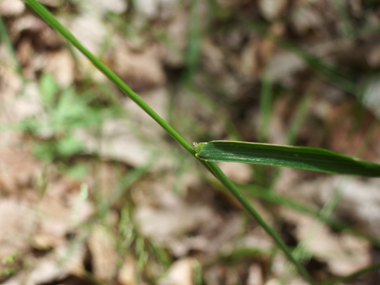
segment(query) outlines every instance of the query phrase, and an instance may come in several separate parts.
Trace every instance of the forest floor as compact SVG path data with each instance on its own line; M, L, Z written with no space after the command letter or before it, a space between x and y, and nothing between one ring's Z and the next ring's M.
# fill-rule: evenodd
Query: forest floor
M0 283L8 285L27 284L114 284L121 285L150 284L171 285L230 284L265 285L284 284L299 285L306 284L272 240L227 191L130 99L113 85L80 53L47 25L20 0L1 0L0 8ZM40 0L45 6L92 52L117 74L190 143L214 140L236 140L323 148L374 162L380 162L380 5L377 1L277 0L211 0L207 1L147 0L68 0ZM221 168L251 202L266 222L274 228L318 283L349 275L380 261L380 179L332 175L299 170L220 162ZM336 284L380 284L379 273L372 271Z

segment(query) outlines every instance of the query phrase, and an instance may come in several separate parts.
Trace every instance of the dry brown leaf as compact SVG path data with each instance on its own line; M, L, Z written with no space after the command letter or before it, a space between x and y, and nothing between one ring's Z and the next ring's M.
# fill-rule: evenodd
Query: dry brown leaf
M246 3L251 1L249 0L217 0L218 5L219 5L224 8L228 9L232 9L238 7L239 7L239 5L247 4Z
M18 250L22 256L29 246L29 239L36 230L37 217L32 210L28 208L26 204L16 200L17 199L2 199L0 202L0 226L1 230L0 239L0 260L8 256L12 255ZM3 265L0 261L0 272Z
M2 284L7 285L12 285L27 284L33 285L54 282L63 279L69 275L74 274L78 271L83 271L82 266L85 255L85 248L83 243L81 244L76 244L74 251L72 245L65 244L56 249L54 253L45 256L41 258L35 258L31 256L25 257L24 255L24 260L29 266L28 270L21 271Z
M378 94L379 94L380 86L380 81L375 79L370 82L367 87L362 99L363 104L370 110L374 113L377 118L380 118L380 113L379 109L380 105L380 100ZM379 60L380 59L380 55L375 56L379 56Z
M44 22L39 18L30 14L26 14L22 16L17 18L16 19L12 24L9 33L10 31L10 36L13 41L19 40L19 38L22 34L22 32L26 31L33 32L35 33L40 31L47 27L47 24ZM28 39L26 38L21 38L21 40L25 41Z
M242 52L241 55L241 61L239 65L240 67L241 65L241 71L244 76L251 80L257 80L257 78L261 69L261 63L260 65L262 59L259 60L258 55L259 51L260 43L257 39L253 39L249 44L248 43Z
M232 180L237 182L240 183L246 183L252 180L252 170L250 166L246 164L238 163L234 163L220 162L218 164L221 169L225 174L228 177Z
M268 235L261 227L257 226L256 228L243 236L236 241L236 246L240 248L246 248L259 249L265 252L265 251L270 252L271 248L272 248L274 243L273 241Z
M261 267L257 264L254 264L249 267L248 272L247 285L262 285L264 281L263 279Z
M110 0L106 1L98 0L76 0L77 4L80 8L82 14L91 14L95 17L100 17L105 15L106 14L111 12L117 14L121 14L127 11L128 6L128 2L127 1L119 0Z
M54 52L48 53L46 61L45 71L52 74L57 82L62 88L66 88L72 86L75 78L75 65L74 60L71 55L69 51L65 49Z
M283 14L287 4L288 0L259 0L259 7L262 14L266 19L271 21L274 20L279 17Z
M302 279L298 278L292 278L291 280L287 280L286 283L288 285L307 285L310 283L308 283ZM283 284L283 280L276 278L270 278L266 283L265 281L265 285L279 285Z
M307 4L302 4L304 5L299 5L295 7L291 17L292 24L297 33L302 34L306 34L309 30L318 28L324 24L323 19L319 13L311 6Z
M179 285L192 285L194 284L193 277L193 269L194 259L192 258L184 258L174 262L169 269L165 278L161 279L158 284L161 285L170 285L174 284Z
M222 50L220 46L218 46L211 41L210 39L206 38L202 41L202 62L207 71L212 73L215 74L220 74L224 72L224 67L225 57Z
M342 276L350 274L353 272L370 265L371 259L368 242L362 239L360 239L344 234L337 235L332 233L326 225L316 221L312 218L298 213L292 210L284 210L282 212L282 216L289 220L296 225L296 236L299 241L302 241L302 246L310 253L314 256L324 261L328 264L330 271L334 274Z
M123 264L119 270L118 275L118 282L122 284L123 285L133 285L137 284L136 275L137 277L136 266L136 262L133 256L131 255L127 255L124 259L124 260Z
M188 14L185 10L181 10L176 12L173 18L168 25L167 30L168 35L170 35L169 42L165 45L164 58L165 63L175 68L183 66L185 61L185 55L187 44L188 39L187 34L188 27L187 22Z
M240 214L231 215L227 218L223 219L214 212L210 206L203 203L199 199L191 203L183 200L171 191L172 187L170 181L167 182L167 186L152 182L145 181L145 183L138 183L133 187L132 192L133 198L137 204L137 208L134 216L135 220L143 235L148 237L162 245L170 249L174 256L184 256L191 249L207 252L213 255L218 253L223 248L232 243L234 238L242 231L242 218ZM188 234L195 231L196 235L189 237ZM208 241L212 239L212 244Z
M104 39L107 33L106 29L104 25L101 20L96 17L89 15L82 15L73 19L68 23L70 24L69 28L71 32L76 38L80 40L81 44L88 49L88 50L96 55L99 53L104 43ZM81 58L85 58L82 54L78 52L78 54Z
M241 275L240 277L238 271L234 268L229 267L223 264L218 264L216 265L208 268L204 271L204 275L205 283L211 285L218 285L222 282L219 280L223 280L224 284L240 284L242 280L242 279Z
M93 266L93 271L95 276L102 280L107 281L111 281L115 275L116 271L116 265L117 257L115 236L107 229L102 226L98 225L93 227L92 231L88 240L88 246L91 253Z
M15 16L19 15L24 12L25 8L25 5L23 1L19 0L3 0L1 1L0 2L0 15L3 16Z
M23 96L19 96L15 98L12 101L8 102L8 107L13 109L12 118L12 122L18 122L28 118L34 117L38 117L42 116L45 112L44 112L37 83L35 82L31 82L25 85L24 92Z
M378 237L380 237L380 231L378 225L380 222L379 212L380 198L379 187L378 183L375 179L365 182L358 179L346 177L334 177L330 178L327 178L315 180L314 182L301 183L294 188L294 194L305 199L323 204L327 203L331 198L335 190L339 192L340 199L336 211L338 214L351 220L356 222L363 229L373 234Z
M40 2L45 5L52 7L57 7L63 3L59 0L41 0L38 2Z
M164 131L155 121L142 111L132 100L125 99L123 105L132 120L121 119L109 120L103 124L102 137L101 142L95 135L84 130L76 132L76 138L82 142L87 152L99 152L101 156L125 162L132 166L141 166L147 163L154 153L160 153L161 155L153 165L154 168L172 168L176 165L174 156L170 156L169 147L163 139ZM147 104L154 107L155 111L165 119L168 94L166 89L161 88L152 90L149 92L141 94ZM154 141L147 140L153 137Z
M369 52L366 54L366 58L368 63L371 68L375 69L379 67L380 65L380 44L374 44L369 48Z
M291 75L306 68L306 65L302 59L293 53L285 51L280 51L275 54L269 61L267 68L269 78L275 82L279 82L286 86L294 86L296 80Z
M7 105L9 100L13 100L15 96L19 94L22 89L22 80L20 76L16 71L16 63L15 59L11 56L10 51L2 45L0 45L0 79L1 77L0 86L0 97L1 107L3 111L10 112Z
M26 192L34 187L34 182L36 177L42 170L42 164L33 158L29 152L21 150L0 149L0 193L7 195L14 194L12 195L18 196L19 195L24 196Z
M136 7L140 13L141 12L145 17L153 19L154 18L167 19L171 17L173 15L175 6L176 4L176 0L140 0L136 2Z
M141 206L136 209L135 220L139 227L143 235L148 237L160 243L172 247L174 244L172 240L178 237L182 237L186 234L194 230L203 225L208 224L213 220L214 213L206 206L194 206L196 205L188 206L179 201L178 200L178 205L173 205L170 207L156 209L151 207ZM176 254L185 254L185 252L179 253Z
M161 63L162 57L160 50L157 46L154 45L142 51L136 52L131 51L127 46L127 43L119 41L115 46L116 46L112 52L112 59L113 65L112 67L115 71L131 88L137 92L144 90L148 90L154 87L162 86L166 81L165 74Z

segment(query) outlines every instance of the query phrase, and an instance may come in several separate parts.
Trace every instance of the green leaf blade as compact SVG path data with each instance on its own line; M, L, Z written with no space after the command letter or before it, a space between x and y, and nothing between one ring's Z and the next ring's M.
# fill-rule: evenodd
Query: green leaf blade
M285 167L314 171L338 174L355 175L373 177L380 177L380 165L336 153L328 150L316 148L287 146L256 143L225 141L213 141L206 143L201 143L202 147L197 150L196 156L200 159L207 161L215 161L234 162Z

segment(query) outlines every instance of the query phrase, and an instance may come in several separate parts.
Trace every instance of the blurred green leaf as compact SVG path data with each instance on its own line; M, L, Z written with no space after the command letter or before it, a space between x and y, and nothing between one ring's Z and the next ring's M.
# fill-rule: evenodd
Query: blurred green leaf
M55 143L52 141L48 141L46 142L40 142L35 144L34 147L33 151L34 155L38 158L49 162L53 161L53 160L55 156Z
M53 104L55 100L57 92L58 92L58 87L56 82L52 75L44 73L41 77L39 83L39 89L40 91L43 104L47 107L52 107Z
M65 172L65 174L69 177L74 180L78 180L83 179L88 172L87 166L85 164L79 163L80 164L75 164L75 165L68 168Z
M4 276L8 276L13 274L17 272L17 269L15 268L5 268L1 270L0 273L0 277Z
M15 261L15 260L19 254L19 250L15 250L13 254L6 256L2 259L2 264L14 263Z
M83 118L83 114L87 114L89 109L76 93L73 89L69 88L69 89L64 90L59 101L56 112L54 116L59 124L65 125L67 123L75 123L78 119Z
M71 135L63 138L58 141L57 150L58 154L59 154L63 156L71 156L81 151L83 147L82 143L80 142L72 136Z

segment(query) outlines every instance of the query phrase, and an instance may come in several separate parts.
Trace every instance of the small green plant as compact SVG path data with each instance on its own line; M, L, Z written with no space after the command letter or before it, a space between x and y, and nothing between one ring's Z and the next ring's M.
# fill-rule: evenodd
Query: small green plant
M46 138L35 145L35 155L47 161L52 161L57 157L69 157L80 152L83 148L82 144L74 136L74 132L81 128L91 128L96 127L100 119L100 115L98 111L88 106L84 99L80 96L71 88L63 90L59 88L52 76L48 74L42 74L39 85L41 96L42 105L46 114L46 118L28 118L21 122L21 129L30 133L38 137ZM86 116L82 116L85 112Z
M2 262L3 265L5 265L5 269L4 267L0 272L0 277L3 276L8 276L14 274L16 271L17 273L17 268L15 267L14 266L15 261L19 254L19 251L17 250L12 254L3 258L1 262Z
M225 142L221 143L211 142L200 145L195 149L148 105L128 86L97 58L92 54L64 27L58 22L54 16L35 0L24 0L28 5L42 18L78 49L119 88L149 115L185 149L222 183L274 240L309 284L317 284L308 272L280 237L262 218L250 202L245 198L237 187L227 178L214 161L218 161L223 159L212 159L216 153L220 157L221 153L214 152L227 147L231 155L226 161L235 161L239 160L243 162L257 163L298 168L326 172L376 176L380 176L379 165L361 161L324 150L307 148L295 148L260 144L250 144L239 142ZM57 122L72 122L68 125L77 127L80 120L75 116L86 109L84 104L73 95L73 91L70 90L68 95L63 96L61 116ZM78 149L73 142L68 139L60 148L61 154L75 153ZM79 105L76 110L65 110L66 106L70 105L75 102ZM257 155L255 147L260 147L261 162L251 154ZM136 250L142 249L144 245L143 240L137 240ZM146 258L142 255L139 265L144 264ZM379 262L369 269L373 270L380 267ZM359 273L355 273L342 279L345 280ZM335 280L326 284L334 284L340 281ZM324 160L316 159L322 155ZM224 150L222 155L227 154ZM308 59L314 63L313 59ZM204 155L208 151L208 156ZM270 154L274 151L275 155ZM359 272L363 272L368 269Z

